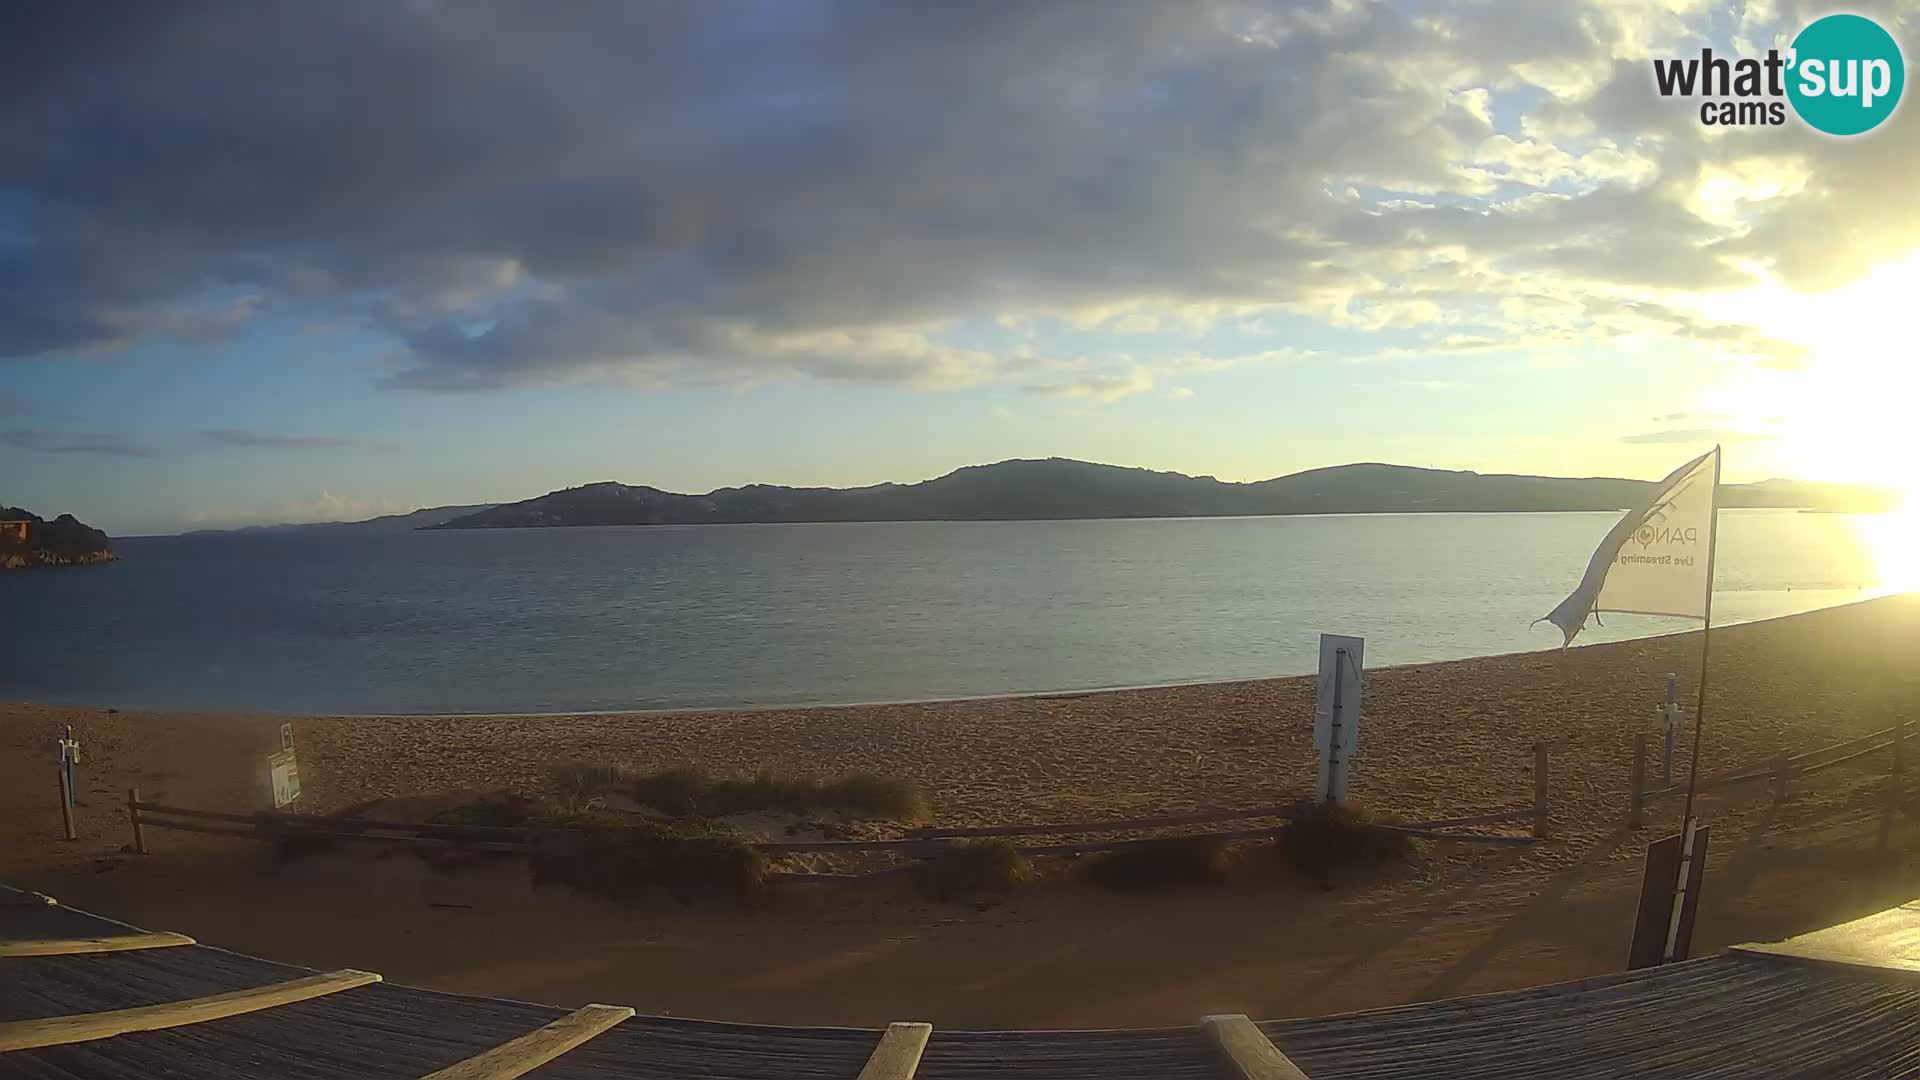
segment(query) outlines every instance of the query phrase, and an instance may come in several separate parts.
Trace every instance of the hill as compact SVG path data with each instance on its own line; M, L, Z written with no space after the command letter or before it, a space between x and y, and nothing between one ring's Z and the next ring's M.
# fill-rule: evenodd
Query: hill
M114 557L108 536L65 513L50 522L22 509L0 505L0 570L40 566L78 565L111 561Z
M186 534L192 536L243 536L295 534L310 532L353 532L358 533L405 532L438 526L454 519L491 509L499 504L471 504L426 508L402 514L387 515L356 521L276 524L247 526L233 529L211 529L195 530Z
M929 481L845 489L752 485L692 495L606 481L572 488L462 516L431 527L452 529L655 524L920 520L1005 520L1419 512L1570 511L1619 509L1646 495L1652 482L1612 478L1568 478L1448 471L1368 462L1318 469L1256 482L1223 482L1213 478L1052 458L966 467ZM1890 497L1872 489L1772 480L1756 484L1723 486L1722 506L1884 510Z

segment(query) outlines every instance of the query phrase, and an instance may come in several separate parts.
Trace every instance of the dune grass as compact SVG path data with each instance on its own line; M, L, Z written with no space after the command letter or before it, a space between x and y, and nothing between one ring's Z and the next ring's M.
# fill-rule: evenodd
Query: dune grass
M1381 864L1409 861L1415 852L1413 837L1381 826L1395 823L1356 806L1329 803L1310 806L1303 816L1289 822L1273 844L1281 863L1322 883L1328 883L1340 869L1357 864Z
M698 768L683 767L643 774L624 766L572 761L550 770L554 788L564 795L589 796L619 793L674 817L694 819L770 810L794 811L835 810L863 817L912 822L926 821L930 812L926 799L909 783L872 774L858 773L826 779L765 769L752 774L714 774Z
M1178 837L1121 847L1094 855L1081 864L1080 871L1089 880L1101 887L1121 891L1141 891L1174 887L1219 885L1227 881L1234 865L1235 853L1226 840L1209 837Z
M1038 877L1032 862L1005 839L956 844L932 857L917 862L911 872L913 886L921 895L940 900L948 900L967 895L987 893L1003 894Z
M629 899L659 889L684 899L715 895L748 901L761 893L769 871L763 855L737 831L702 821L650 821L611 811L595 803L558 800L545 806L539 822L560 831L548 834L531 854L536 885L551 880L612 898Z

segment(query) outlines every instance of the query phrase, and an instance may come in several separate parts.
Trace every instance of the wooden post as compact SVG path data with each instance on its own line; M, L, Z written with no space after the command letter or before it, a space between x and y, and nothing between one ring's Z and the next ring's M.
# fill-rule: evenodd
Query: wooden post
M1773 797L1776 802L1783 802L1786 798L1789 776L1791 765L1788 753L1783 750L1776 754L1773 760Z
M1549 751L1546 743L1538 742L1534 744L1534 816L1533 835L1537 838L1547 838L1549 831L1550 810L1549 791Z
M145 842L139 807L140 800L138 787L129 788L128 797L128 807L133 835L133 847L135 852L142 855L149 854Z
M73 814L72 790L67 767L63 759L58 771L58 786L64 830L64 836L67 841L73 841L77 839Z
M1631 789L1628 820L1628 828L1642 828L1645 824L1645 801L1644 796L1646 772L1647 738L1645 732L1634 735L1631 774Z

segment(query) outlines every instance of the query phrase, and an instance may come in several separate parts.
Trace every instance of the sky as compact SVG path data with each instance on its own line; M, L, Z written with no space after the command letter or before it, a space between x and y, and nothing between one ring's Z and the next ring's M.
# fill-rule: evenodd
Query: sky
M1705 127L1694 104L1655 92L1652 57L1760 54L1829 9L1780 0L1733 7L1680 0L1307 2L647 3L329 2L13 6L0 19L0 503L77 516L118 535L284 521L352 519L431 505L515 500L603 479L689 492L754 482L833 486L918 480L1001 458L1063 456L1248 481L1353 460L1532 474L1656 476L1721 441L1729 482L1789 476L1920 488L1909 430L1920 391L1909 308L1920 289L1920 142L1911 104L1866 136L1831 138L1804 126ZM1920 2L1859 4L1913 54Z

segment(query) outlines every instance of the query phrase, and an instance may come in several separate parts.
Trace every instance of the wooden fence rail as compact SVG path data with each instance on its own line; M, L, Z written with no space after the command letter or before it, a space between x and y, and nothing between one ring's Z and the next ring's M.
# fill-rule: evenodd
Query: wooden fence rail
M1116 831L1129 831L1264 818L1291 818L1299 813L1298 802L1241 809L1212 811L1154 817L1073 823L950 828L935 827L917 828L909 831L909 836L924 839L977 838L1041 835L1069 835Z
M566 828L481 826L399 822L332 815L215 811L142 801L136 788L128 792L128 808L137 852L146 853L145 827L272 841L299 838L320 838L511 853L530 853L542 839L575 832ZM1028 856L1102 852L1181 839L1246 840L1273 836L1306 811L1306 802L1258 807L1094 822L943 829L915 829L905 838L876 840L767 841L753 845L766 854L891 852L923 859L978 838L1004 837L1089 836L1105 832L1143 831L1268 818L1274 823L1241 829L1157 837L1022 844L1015 849ZM1408 835L1473 843L1529 843L1545 835L1550 809L1544 772L1546 757L1544 746L1536 748L1535 801L1529 806L1470 816L1377 826ZM1534 836L1489 835L1451 830L1532 819Z
M1695 790L1701 792L1764 780L1773 781L1777 797L1784 797L1786 787L1793 777L1850 762L1867 755L1891 748L1890 772L1898 775L1904 768L1904 743L1909 734L1908 728L1920 721L1903 720L1898 724L1844 741L1797 754L1778 753L1766 766L1752 767L1701 779ZM1636 826L1644 823L1646 805L1657 800L1685 795L1686 785L1681 784L1649 789L1645 788L1646 736L1635 736L1629 807L1629 822Z

